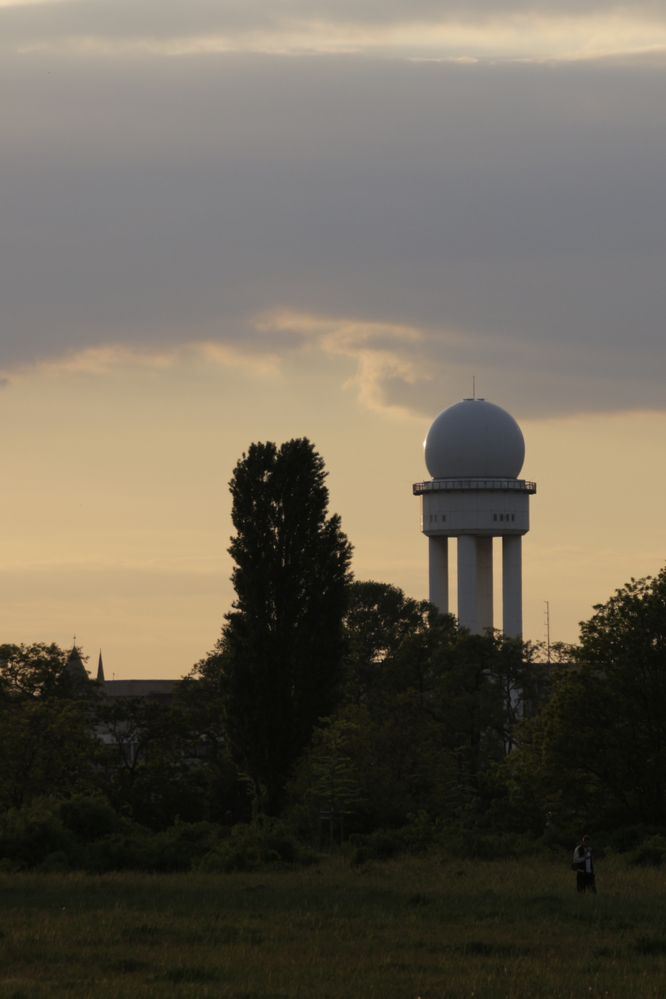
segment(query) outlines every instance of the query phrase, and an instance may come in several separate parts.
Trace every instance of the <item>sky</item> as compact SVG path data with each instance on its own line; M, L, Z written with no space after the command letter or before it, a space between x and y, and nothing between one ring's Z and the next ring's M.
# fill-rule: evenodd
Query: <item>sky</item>
M622 3L523 0L241 0L0 0L0 453L1 457L0 642L77 641L94 663L101 647L108 678L181 676L213 647L231 603L229 482L235 463L252 441L309 436L325 459L332 504L354 546L355 577L394 583L418 599L427 595L427 542L420 534L412 483L426 477L421 443L434 416L472 391L508 409L522 426L528 450L523 475L539 483L524 544L525 635L542 641L549 602L551 640L576 641L579 622L628 579L657 572L665 563L666 360L666 2Z

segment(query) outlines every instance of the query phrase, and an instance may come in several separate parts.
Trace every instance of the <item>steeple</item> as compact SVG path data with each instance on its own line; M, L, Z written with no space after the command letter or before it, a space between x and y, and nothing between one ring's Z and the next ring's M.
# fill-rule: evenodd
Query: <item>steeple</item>
M65 666L65 672L74 680L88 680L88 675L79 649L75 643L68 655Z
M105 681L103 662L102 653L100 648L98 661L98 665L96 679L98 683L104 683Z

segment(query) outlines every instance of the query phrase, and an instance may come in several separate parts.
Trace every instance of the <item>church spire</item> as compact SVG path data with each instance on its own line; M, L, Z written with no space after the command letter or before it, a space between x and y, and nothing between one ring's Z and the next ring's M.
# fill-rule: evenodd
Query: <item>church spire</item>
M99 653L97 673L96 679L98 683L104 683L105 681L103 662L101 648Z
M74 643L68 655L65 665L65 672L71 680L76 682L85 681L89 679L87 671L86 671L80 648Z

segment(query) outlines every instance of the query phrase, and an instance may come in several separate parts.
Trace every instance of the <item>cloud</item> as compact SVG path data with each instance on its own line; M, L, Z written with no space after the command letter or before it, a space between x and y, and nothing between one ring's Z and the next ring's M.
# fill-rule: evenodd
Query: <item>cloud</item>
M418 355L418 348L424 337L422 332L413 328L386 323L374 323L345 318L326 317L294 312L277 312L261 319L257 325L262 330L298 333L314 341L324 354L353 360L355 370L346 385L356 393L359 403L366 409L386 415L401 417L410 413L409 409L391 400L387 387L395 383L413 387L431 378L421 364Z
M126 363L177 364L189 351L260 371L271 371L314 338L322 353L348 360L352 385L367 405L383 411L432 411L433 398L478 376L485 394L508 402L519 393L531 414L586 410L663 408L664 335L666 103L664 70L651 66L450 65L342 57L288 60L264 57L129 61L120 74L111 62L8 58L0 67L0 86L8 97L0 111L5 150L0 190L3 201L0 270L3 321L0 336L0 370L7 378L36 364L69 365L88 372Z
M348 359L352 370L345 384L362 408L392 418L427 418L443 407L444 401L476 391L508 404L518 401L522 415L554 416L573 411L640 409L664 409L658 377L648 393L641 372L624 362L624 377L619 385L611 375L599 370L596 352L580 344L566 367L558 344L524 344L508 336L498 344L492 336L475 335L450 329L422 329L336 317L284 312L263 317L257 325L263 330L306 334L305 349L315 348L324 355ZM558 395L566 385L566 396Z
M252 351L245 351L231 344L207 341L178 346L170 349L151 348L139 349L120 344L97 346L69 352L35 364L19 367L17 372L20 376L29 377L35 367L49 374L73 374L95 376L102 376L118 369L132 367L167 369L185 361L189 358L201 359L208 363L223 367L243 370L256 377L273 377L281 364L278 354L266 352ZM9 384L10 379L0 379L0 387Z
M11 3L0 6L0 34L7 49L23 52L54 51L123 57L147 54L171 56L197 53L258 52L282 53L381 52L413 57L461 58L490 56L496 58L586 58L623 52L649 52L666 45L666 16L663 2L639 2L631 5L583 0L446 0L389 0L385 4L374 0L285 0L278 5L259 0L171 0L167 5L161 0L59 0L40 3Z
M8 25L28 26L41 23L45 30L63 35L168 38L229 32L272 29L295 24L322 24L403 25L417 23L496 21L523 15L546 17L587 17L612 18L627 14L627 3L604 0L495 0L313 0L281 0L279 5L266 4L264 0L171 0L167 5L160 0L32 0L25 3L5 0L0 5ZM630 8L634 17L664 21L666 12L662 0L635 0Z

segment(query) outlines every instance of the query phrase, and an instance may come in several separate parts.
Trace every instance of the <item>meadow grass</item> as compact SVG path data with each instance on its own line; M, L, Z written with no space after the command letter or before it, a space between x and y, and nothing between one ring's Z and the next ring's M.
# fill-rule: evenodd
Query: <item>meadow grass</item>
M233 997L237 999L418 999L521 997L633 997L661 999L666 995L666 877L661 871L633 869L611 858L599 866L599 896L577 896L566 864L543 860L464 862L433 857L386 862L355 870L341 857L312 868L229 875L165 875L0 874L0 999L49 999L66 996L120 999Z

